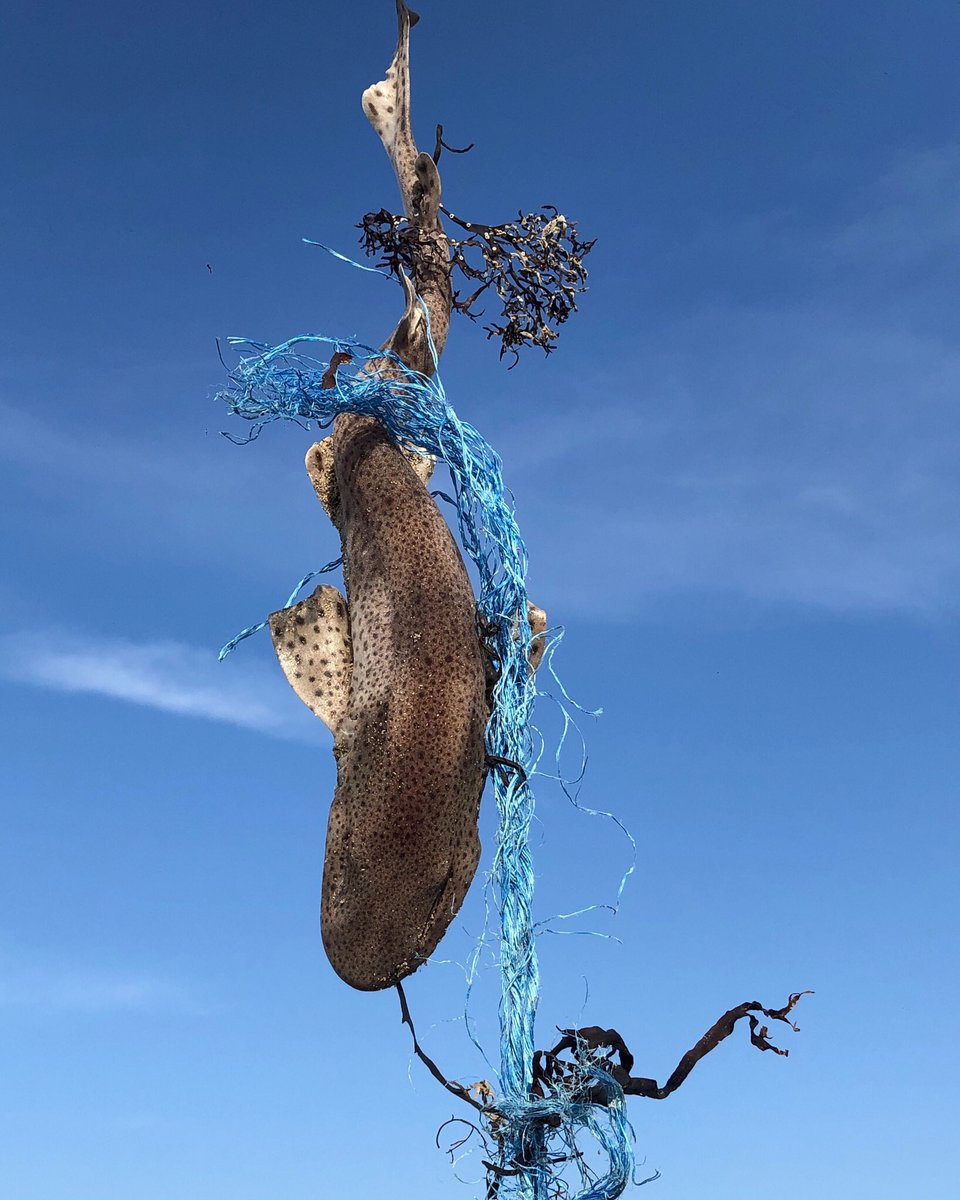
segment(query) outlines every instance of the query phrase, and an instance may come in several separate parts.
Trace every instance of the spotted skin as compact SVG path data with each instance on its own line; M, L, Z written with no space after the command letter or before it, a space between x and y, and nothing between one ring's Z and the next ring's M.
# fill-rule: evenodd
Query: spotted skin
M346 629L337 618L337 589L321 588L301 605L270 617L270 627L280 660L294 689L332 729L338 768L337 784L328 823L321 907L321 932L330 963L345 982L363 991L390 987L413 971L431 954L460 906L475 873L480 851L477 821L486 768L483 734L488 717L483 655L476 632L474 596L455 540L417 473L375 420L359 418L336 425L333 435L307 453L308 474L341 533L348 611ZM330 683L340 682L344 696L319 703L302 684L303 669L321 657L343 667ZM317 651L310 640L300 645L296 629L316 634ZM306 624L321 606L326 618ZM338 657L352 649L350 664Z

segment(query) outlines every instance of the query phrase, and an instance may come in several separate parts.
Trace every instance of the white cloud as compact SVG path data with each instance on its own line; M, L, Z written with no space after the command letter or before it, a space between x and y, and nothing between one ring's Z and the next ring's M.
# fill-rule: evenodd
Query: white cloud
M6 517L14 539L25 539L42 526L46 545L62 556L83 556L91 562L146 563L151 571L213 569L226 565L242 581L279 575L279 593L314 564L335 557L338 538L314 494L302 466L307 443L304 431L281 424L251 447L233 446L218 433L229 427L238 438L250 431L211 402L188 420L179 419L146 435L124 430L124 420L111 414L99 424L83 422L74 412L52 418L42 399L33 410L0 400L0 460Z
M906 160L861 198L856 214L844 226L791 240L781 223L770 230L770 257L787 264L803 254L811 268L795 291L785 268L783 295L763 304L715 304L653 333L638 332L620 367L574 382L543 423L503 426L504 455L531 550L534 581L548 593L540 600L598 616L627 617L645 607L705 596L755 604L846 613L892 612L924 617L956 609L960 583L960 338L943 316L943 282L917 270L904 292L904 262L923 263L960 235L953 183L960 185L960 151L952 148ZM829 279L838 257L845 261L842 285ZM960 302L955 274L951 284L954 312Z
M665 396L663 385L636 386L640 412L670 410L672 419L644 421L618 404L591 408L589 426L569 417L567 449L524 463L525 476L514 484L521 497L520 518L531 548L534 575L566 605L619 618L651 603L721 593L755 602L846 612L890 611L928 614L955 608L960 588L960 493L956 465L960 458L960 431L953 400L960 392L960 355L933 344L901 342L899 362L886 337L838 327L839 317L796 312L793 327L804 334L803 346L779 343L761 312L717 313L694 337L714 343L704 355L693 352L684 395ZM751 353L741 347L749 330L757 340Z
M946 145L900 156L886 173L859 197L850 218L829 242L831 249L874 267L898 268L913 262L931 265L934 257L946 256L955 270L960 249L960 145Z
M194 1009L197 1000L183 984L161 975L65 965L30 960L19 961L13 956L3 956L0 960L0 1006L29 1009L33 1012L68 1012L94 1015L124 1012L151 1013Z
M0 636L0 671L6 678L63 692L91 693L180 715L220 721L279 737L318 740L320 724L292 695L279 669L270 670L263 663L228 659L221 665L211 650L201 650L176 641L142 642L86 637L51 628Z

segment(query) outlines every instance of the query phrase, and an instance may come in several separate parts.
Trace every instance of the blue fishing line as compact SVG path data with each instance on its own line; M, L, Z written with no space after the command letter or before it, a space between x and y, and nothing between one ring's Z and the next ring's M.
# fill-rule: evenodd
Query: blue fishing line
M370 273L379 275L386 279L391 280L395 277L380 269L363 265L322 243L305 237L300 240L305 244L313 246L321 249L333 257L357 269Z
M342 564L342 557L341 556L315 571L309 572L299 581L282 607L289 608L293 606L297 597L304 586L315 577L330 572ZM219 652L218 661L222 662L236 647L241 642L266 627L268 621L264 620L244 629L224 645Z
M535 804L529 782L543 749L535 745L530 719L537 691L529 667L530 629L527 617L527 551L515 519L513 501L503 483L500 457L471 424L461 421L447 401L441 381L409 370L395 354L353 341L304 334L275 346L238 338L228 340L243 356L230 375L231 386L220 395L234 414L252 423L251 439L272 421L289 420L326 426L338 415L349 413L376 417L399 446L431 454L449 467L462 545L479 572L478 610L492 633L490 641L501 666L485 740L490 755L522 764L525 772L494 772L493 788L499 814L498 842L492 874L497 884L500 911L501 1029L499 1090L494 1107L501 1116L505 1167L519 1171L500 1178L500 1195L544 1199L554 1173L549 1144L558 1137L573 1149L577 1130L589 1130L609 1156L609 1171L601 1180L584 1177L583 1189L573 1200L612 1200L624 1190L633 1169L632 1139L622 1092L614 1079L584 1057L583 1075L604 1090L604 1105L584 1103L582 1087L541 1100L531 1094L535 1018L539 999L539 971L532 911L534 875L528 837ZM338 369L332 387L323 385L328 363L310 355L311 348L323 346L352 355L352 370ZM228 643L222 654L253 631L253 626Z

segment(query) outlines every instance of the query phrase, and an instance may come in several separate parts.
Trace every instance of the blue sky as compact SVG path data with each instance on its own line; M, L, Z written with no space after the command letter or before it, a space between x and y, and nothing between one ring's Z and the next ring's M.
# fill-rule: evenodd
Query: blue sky
M531 593L568 632L556 663L570 692L605 715L583 724L590 754L583 803L618 813L638 841L638 862L616 919L601 911L542 936L541 1044L575 1021L616 1026L636 1051L638 1072L662 1078L726 1006L810 987L784 1061L731 1037L667 1102L634 1101L636 1140L661 1200L952 1197L956 1054L948 1004L956 992L958 604L960 575L957 52L960 16L956 3L850 3L424 4L414 39L414 124L427 148L437 120L471 155L443 158L445 200L462 216L489 223L552 202L595 237L589 291L554 355L505 371L478 326L455 324L442 369L451 402L501 450L532 557ZM455 1106L411 1059L393 995L352 993L327 967L316 928L324 827L334 776L329 736L289 691L262 635L217 666L219 645L281 603L297 578L338 551L300 466L310 434L277 426L243 449L225 440L215 337L279 340L304 331L382 339L399 315L399 291L301 244L307 236L355 253L354 224L365 210L398 204L389 165L358 104L393 52L392 4L176 3L138 11L111 1L84 7L14 1L0 52L4 161L0 382L3 824L0 846L0 1191L14 1200L294 1200L326 1194L479 1195L477 1157L451 1167L432 1139ZM539 918L612 898L630 851L611 823L582 816L544 782L535 843ZM483 916L479 882L437 958L408 988L424 1041L451 1076L472 1080L492 1074L463 1033L464 963ZM471 1008L491 1057L495 1050L496 971L484 971ZM487 804L481 823L488 866L494 826Z

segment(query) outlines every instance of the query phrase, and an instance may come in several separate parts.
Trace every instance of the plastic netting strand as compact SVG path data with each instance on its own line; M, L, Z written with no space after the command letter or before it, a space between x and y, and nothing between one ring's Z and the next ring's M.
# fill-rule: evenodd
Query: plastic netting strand
M355 342L305 334L273 347L244 339L229 339L242 356L231 374L231 386L220 395L233 414L252 422L250 441L271 421L290 420L327 426L337 415L351 413L375 417L400 446L425 451L445 463L450 471L462 545L479 573L478 607L501 667L485 738L490 755L531 767L536 755L529 724L536 692L528 665L530 645L526 587L527 552L516 521L512 498L503 486L500 457L471 424L461 421L448 403L441 382L410 371L396 356ZM630 1176L633 1159L621 1093L602 1108L570 1098L541 1101L531 1096L534 1026L539 997L539 975L532 911L534 872L528 841L534 798L527 778L530 771L494 771L494 792L499 815L498 843L493 873L497 886L501 926L500 1091L495 1104L503 1125L502 1165L512 1170L500 1180L499 1196L545 1197L552 1173L548 1142L558 1134L570 1141L579 1127L593 1133L610 1157L610 1173L581 1192L577 1200L608 1200L621 1194ZM336 372L334 386L323 386L328 362L311 356L309 348L322 345L352 355L352 370ZM561 1117L559 1125L544 1122L545 1115Z

